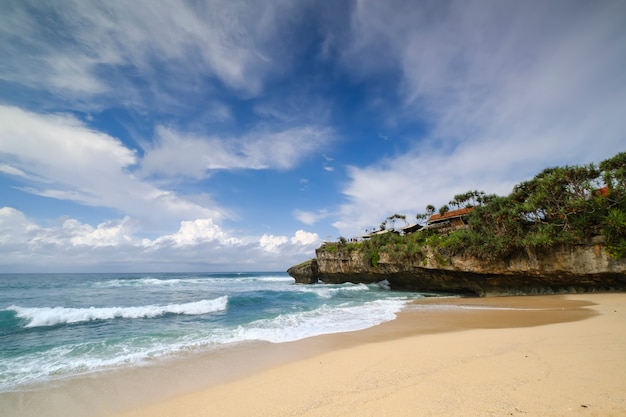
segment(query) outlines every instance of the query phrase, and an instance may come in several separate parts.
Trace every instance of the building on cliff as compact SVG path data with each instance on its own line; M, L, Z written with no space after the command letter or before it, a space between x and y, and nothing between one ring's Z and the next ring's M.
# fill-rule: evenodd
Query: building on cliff
M402 227L399 229L402 234L407 235L418 231L424 228L425 226L418 224L411 224L413 225L409 225Z
M369 239L374 236L381 235L388 233L398 233L395 229L392 228L388 229L376 230L361 236L361 239Z
M474 207L469 207L448 211L442 214L433 214L428 219L426 228L447 229L456 229L468 226L466 222L466 218L469 213L473 211Z

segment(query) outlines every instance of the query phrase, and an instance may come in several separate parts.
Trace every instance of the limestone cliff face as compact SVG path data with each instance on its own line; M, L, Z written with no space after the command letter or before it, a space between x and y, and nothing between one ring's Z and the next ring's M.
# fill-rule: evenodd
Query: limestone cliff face
M299 283L314 283L320 280L327 283L338 283L351 282L372 283L387 279L393 289L442 292L465 293L478 295L533 294L619 290L626 290L626 259L613 259L608 255L602 242L598 241L583 245L563 246L549 250L524 253L505 259L489 261L463 256L445 256L430 249L424 249L421 255L399 260L392 259L382 252L375 267L359 250L329 250L323 246L317 249L315 259L287 270Z

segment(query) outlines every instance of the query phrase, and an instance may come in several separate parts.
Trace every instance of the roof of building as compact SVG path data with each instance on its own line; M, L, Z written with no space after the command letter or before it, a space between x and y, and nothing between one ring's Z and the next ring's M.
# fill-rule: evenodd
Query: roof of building
M609 190L608 186L605 186L595 190L594 194L597 196L601 196L604 197L608 196L609 192Z
M404 232L405 233L409 232L413 232L419 230L424 227L425 226L423 226L419 224L411 224L413 225L408 225L400 228L400 230Z
M448 220L454 218L460 217L469 213L473 211L474 207L466 207L468 208L463 208L455 210L448 211L443 214L439 214L439 213L431 215L428 220L428 223L439 222L437 221Z
M392 229L386 229L374 231L371 232L361 236L361 238L369 238L375 235L382 235L391 232L395 232L394 229L390 228Z

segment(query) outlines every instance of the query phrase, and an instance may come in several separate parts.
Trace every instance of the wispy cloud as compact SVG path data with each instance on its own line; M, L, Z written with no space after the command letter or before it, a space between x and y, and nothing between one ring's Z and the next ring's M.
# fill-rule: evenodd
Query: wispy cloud
M199 179L207 176L214 170L249 169L277 169L281 170L290 169L306 158L327 146L334 136L328 128L307 126L276 131L264 130L253 132L237 137L209 137L199 134L189 134L161 126L156 129L157 139L147 147L141 165L143 175L158 175L174 178L181 176Z
M445 204L455 193L477 188L488 192L507 193L513 184L533 175L545 166L599 161L623 149L623 133L626 129L626 120L621 109L626 108L626 80L622 73L626 63L626 32L622 31L626 11L623 2L510 2L469 3L461 1L417 3L360 1L354 11L351 41L345 49L345 65L364 77L373 77L380 71L397 70L401 75L400 94L404 108L412 111L416 120L426 121L431 127L429 133L403 154L367 167L352 167L349 172L351 180L343 192L347 200L335 225L342 230L356 232L396 211L421 212L427 204Z
M70 259L80 262L140 259L146 264L170 261L191 264L210 257L213 263L272 262L311 250L320 237L307 231L281 232L300 227L293 219L329 234L356 236L397 211L411 217L429 204L442 205L457 193L473 189L502 194L547 166L596 162L624 150L623 135L626 130L626 49L626 4L621 0L492 1L352 0L330 2L277 0L268 2L220 0L65 2L6 0L0 14L0 176L16 203L1 209L0 262ZM19 191L57 200L62 219L31 220L45 210L17 203L33 200ZM236 222L237 232L226 230Z
M28 176L26 173L19 169L7 164L0 164L0 172L13 176L24 178L27 178Z
M293 216L299 221L307 225L313 225L319 221L327 218L331 216L331 215L328 211L323 209L318 211L308 211L296 209L293 213Z
M0 46L5 56L0 71L0 79L51 92L71 100L84 100L85 96L104 95L103 99L114 98L119 101L143 107L169 103L185 104L177 99L186 88L201 88L207 92L218 86L216 81L245 95L254 95L263 88L263 80L278 69L282 69L289 62L278 47L281 28L290 24L290 15L297 9L288 2L237 2L217 0L205 2L182 2L120 1L97 2L69 1L62 4L25 1L6 2L0 21Z

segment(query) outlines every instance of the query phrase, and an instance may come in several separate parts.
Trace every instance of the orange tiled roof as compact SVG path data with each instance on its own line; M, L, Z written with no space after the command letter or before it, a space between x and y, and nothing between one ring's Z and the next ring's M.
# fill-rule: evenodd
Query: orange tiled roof
M604 186L604 187L598 189L593 193L597 196L601 196L604 197L608 196L609 192L608 186Z
M428 223L442 220L459 217L469 213L475 208L470 207L468 208L463 208L449 211L443 214L434 214L428 218Z

